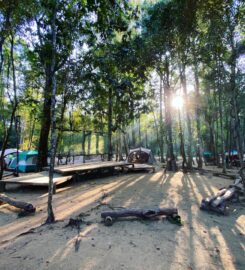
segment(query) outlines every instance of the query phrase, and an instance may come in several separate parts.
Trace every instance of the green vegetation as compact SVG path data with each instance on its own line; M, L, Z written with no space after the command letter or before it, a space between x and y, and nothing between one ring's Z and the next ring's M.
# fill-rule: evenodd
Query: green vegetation
M197 158L198 168L202 167L202 154L205 149L213 154L215 163L226 171L227 165L225 152L234 149L238 149L240 165L242 165L244 149L245 119L245 65L244 61L245 45L245 5L243 0L179 0L145 1L71 0L10 0L0 2L0 148L16 147L15 119L18 114L21 118L21 132L20 149L38 149L38 170L47 165L48 154L54 162L55 153L107 154L110 161L115 153L121 158L130 148L139 146L150 147L163 163L166 159L168 170L176 170L176 157L181 154L184 168L191 169L193 156ZM172 106L173 101L177 95L183 99L183 108L179 102ZM1 164L0 180L2 178L3 164Z

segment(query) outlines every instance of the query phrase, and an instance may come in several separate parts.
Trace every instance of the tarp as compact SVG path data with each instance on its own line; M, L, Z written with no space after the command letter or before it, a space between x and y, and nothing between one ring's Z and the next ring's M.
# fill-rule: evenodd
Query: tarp
M156 162L156 161L154 157L151 150L146 148L140 147L141 148L130 149L129 154L127 160L127 162L129 162L141 164L152 164Z

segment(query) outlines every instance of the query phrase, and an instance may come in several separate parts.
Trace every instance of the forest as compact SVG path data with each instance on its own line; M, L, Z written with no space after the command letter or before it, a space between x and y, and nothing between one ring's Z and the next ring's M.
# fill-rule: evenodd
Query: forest
M244 259L245 153L245 2L240 0L8 0L0 2L0 269L128 269L132 270L155 269L211 269L244 269L245 263ZM28 156L33 164L27 163Z
M129 148L142 146L151 148L155 155L160 156L161 162L167 160L169 169L175 169L175 160L178 155L182 157L186 167L191 168L193 156L197 157L198 166L202 167L202 155L204 151L212 153L214 162L225 170L228 165L225 154L237 149L240 162L243 162L245 124L244 63L245 42L244 37L244 1L200 1L196 0L180 1L101 1L15 1L2 1L0 9L1 31L0 49L1 59L0 65L1 83L0 108L1 112L0 141L1 148L16 147L17 140L22 150L38 149L38 163L39 169L47 165L47 158L53 152L63 154L106 154L109 161L115 153L120 160L127 153ZM175 97L179 97L180 102L174 103ZM16 126L16 118L21 122ZM178 110L182 111L178 117Z

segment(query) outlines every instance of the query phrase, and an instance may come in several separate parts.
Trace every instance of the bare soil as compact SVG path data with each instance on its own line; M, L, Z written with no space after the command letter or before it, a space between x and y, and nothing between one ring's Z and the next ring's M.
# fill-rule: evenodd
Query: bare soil
M18 216L19 210L7 205L0 205L0 270L26 269L81 269L85 270L96 269L116 270L123 269L147 270L180 269L205 269L209 270L216 269L245 269L245 243L244 239L245 229L245 200L241 198L240 203L231 203L228 216L220 216L216 214L200 211L199 207L202 198L214 195L220 188L231 184L232 180L213 177L210 172L202 175L198 173L184 174L182 172L165 174L162 169L154 173L135 173L89 180L74 184L66 183L54 196L54 209L57 221L54 225L42 225L46 218L47 190L38 188L9 188L6 194L20 200L31 202L37 207L36 215L20 218ZM152 221L136 219L129 219L119 220L110 227L106 227L101 221L100 215L101 211L117 207L140 208L167 207L177 207L183 222L183 226L176 225L163 218ZM79 231L76 227L66 226L71 218L77 218L78 215L83 220Z

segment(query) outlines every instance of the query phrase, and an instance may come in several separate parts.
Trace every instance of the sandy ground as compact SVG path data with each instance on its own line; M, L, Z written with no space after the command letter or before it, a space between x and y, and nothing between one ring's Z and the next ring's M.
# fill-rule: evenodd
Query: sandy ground
M221 216L200 211L199 206L202 198L216 193L218 189L231 184L232 180L213 177L209 174L201 175L197 173L187 174L180 173L170 174L160 170L155 173L137 173L91 180L74 184L68 183L54 195L54 209L57 221L54 225L39 226L45 221L46 213L47 189L19 188L10 189L5 193L15 198L33 203L37 208L37 213L33 216L18 218L18 210L6 205L0 206L0 269L63 269L67 270L74 269L104 269L108 270L133 269L141 270L184 269L192 270L197 269L245 269L245 243L244 238L245 230L244 199L239 203L235 203L230 207L228 216ZM183 226L175 225L164 219L152 221L135 220L137 219L117 221L110 227L106 227L101 221L100 214L102 210L110 209L108 207L130 207L139 208L164 207L177 207L183 222ZM67 225L70 217L83 216L85 221L81 226L80 231ZM29 230L28 234L21 234Z

